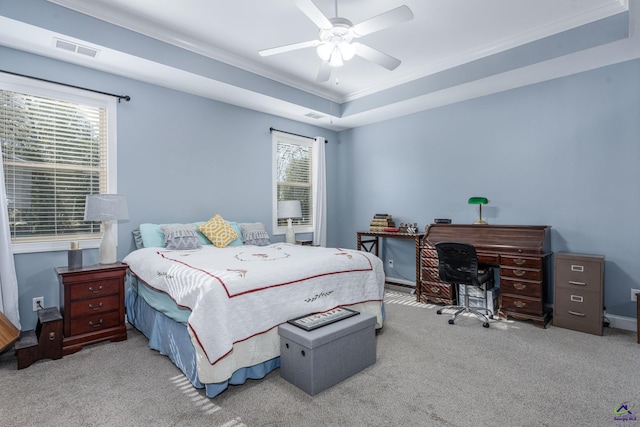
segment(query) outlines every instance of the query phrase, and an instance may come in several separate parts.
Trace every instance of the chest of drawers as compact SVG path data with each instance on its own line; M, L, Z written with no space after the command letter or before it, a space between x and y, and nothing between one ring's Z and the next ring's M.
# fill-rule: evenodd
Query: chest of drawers
M604 257L599 255L556 253L554 264L554 302L553 325L597 335L603 335L603 293Z
M455 287L448 283L442 282L440 279L438 265L438 256L434 245L427 240L422 239L420 249L420 272L419 289L417 293L420 302L430 303L439 303L448 305L452 305L456 304Z
M59 278L60 288L60 309L63 316L63 354L67 355L80 350L83 346L107 340L116 341L126 340L127 336L125 323L124 294L124 282L127 266L120 263L88 266L71 269L62 266L56 269Z

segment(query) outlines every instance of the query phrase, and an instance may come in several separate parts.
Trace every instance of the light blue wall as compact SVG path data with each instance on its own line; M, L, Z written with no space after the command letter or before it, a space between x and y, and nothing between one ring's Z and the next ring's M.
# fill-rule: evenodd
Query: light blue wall
M368 229L370 219L375 212L391 213L397 222L418 222L420 229L438 217L450 218L457 223L472 223L477 217L477 209L465 203L470 196L487 196L491 202L482 211L490 224L542 224L552 226L551 247L554 252L565 251L605 255L605 303L608 313L635 318L635 304L630 302L630 288L640 289L640 228L638 221L640 204L640 59L580 74L342 132L337 171L341 185L339 198L342 221L336 224L338 245L354 247L356 231ZM390 243L382 259L393 258L398 274L413 280L415 275L411 243Z
M552 226L552 250L605 254L607 258L605 277L605 301L609 314L636 317L628 290L640 287L640 228L635 220L640 209L639 171L640 147L640 61L630 62L338 133L178 92L0 47L0 69L22 73L131 96L133 101L118 106L118 170L119 192L128 196L131 220L119 227L119 259L134 247L129 233L138 223L205 219L216 213L237 221L271 221L271 172L269 127L327 137L328 197L328 245L355 248L357 231L367 229L372 214L383 211L393 214L397 222L418 222L421 229L435 217L448 217L459 223L473 223L478 213L465 202L469 196L486 196L492 201L483 211L491 224L546 224ZM0 14L101 44L170 61L182 61L195 71L216 73L226 79L238 78L245 73L185 52L41 0L0 2ZM67 264L65 252L15 255L20 293L20 309L23 329L35 326L31 298L44 295L47 306L58 303L58 286L53 267ZM389 246L382 257L394 259L398 274L414 280L413 248L406 242ZM292 91L287 98L323 111L319 104L331 107L326 100ZM287 89L257 77L251 82L260 93ZM85 263L97 262L97 250L85 251Z
M74 84L114 93L131 95L132 100L118 104L118 192L127 196L130 220L119 225L118 259L122 259L134 247L130 231L144 221L156 223L207 220L218 212L226 219L244 222L259 221L271 225L271 127L311 136L322 136L330 141L326 146L327 164L334 165L337 148L337 133L327 130L187 94L0 47L0 69L61 81L73 80ZM44 296L46 306L58 305L59 295L58 282L53 268L67 265L66 251L34 254L15 254L15 260L19 286L20 315L23 329L33 328L37 322L31 306L33 297ZM84 250L84 264L97 263L97 250ZM328 185L335 186L335 180L329 175ZM329 212L329 221L335 221L336 215ZM275 236L272 241L282 241L284 236ZM332 205L332 196L327 202Z

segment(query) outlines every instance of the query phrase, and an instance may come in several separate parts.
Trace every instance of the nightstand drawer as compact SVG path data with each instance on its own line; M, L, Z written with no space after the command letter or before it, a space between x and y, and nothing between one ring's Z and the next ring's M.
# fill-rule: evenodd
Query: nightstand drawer
M92 282L77 283L68 286L70 298L72 301L89 298L93 298L104 295L117 294L119 293L121 281L117 279L113 279L107 280L103 279Z
M113 310L118 310L120 307L120 297L117 293L113 295L71 302L70 315L72 319L73 319L87 315L95 314Z
M120 325L120 311L112 311L109 312L88 316L84 318L76 319L71 323L71 335L78 335L88 333L93 333L105 329L118 326Z

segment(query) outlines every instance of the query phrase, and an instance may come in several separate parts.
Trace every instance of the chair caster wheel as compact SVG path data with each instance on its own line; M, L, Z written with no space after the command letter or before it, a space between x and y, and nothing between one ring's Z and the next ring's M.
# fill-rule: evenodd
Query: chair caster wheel
M494 315L490 315L489 318L490 319L494 320L492 319L494 319Z
M488 322L484 323L483 322L483 327L485 328L489 328L489 326L490 326Z
M448 323L450 324L454 324L454 320L453 319L449 319Z
M438 315L442 314L442 310L440 309L436 311L438 312L437 313Z

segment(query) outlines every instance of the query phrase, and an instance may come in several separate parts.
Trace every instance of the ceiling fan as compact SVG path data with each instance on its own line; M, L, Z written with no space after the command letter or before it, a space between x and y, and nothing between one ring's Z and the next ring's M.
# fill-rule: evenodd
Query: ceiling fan
M342 66L344 62L356 55L375 63L389 70L393 70L399 66L401 61L385 53L353 40L358 38L403 22L411 20L414 16L410 8L405 5L393 9L355 25L347 19L337 16L337 0L335 0L336 18L327 18L311 0L296 0L295 4L319 29L319 39L301 42L258 51L260 56L268 56L309 47L316 47L318 54L322 60L321 66L317 78L318 83L328 81L331 73L331 67Z

